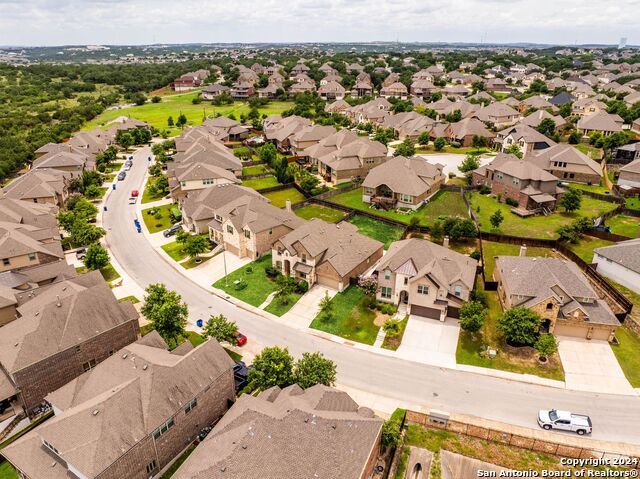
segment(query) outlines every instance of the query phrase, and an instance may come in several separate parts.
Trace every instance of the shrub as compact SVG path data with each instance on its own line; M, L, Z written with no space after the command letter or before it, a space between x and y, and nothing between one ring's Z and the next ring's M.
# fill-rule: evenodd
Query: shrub
M505 311L499 321L499 328L504 335L506 340L517 345L523 345L532 346L537 341L542 320L538 314L531 310L523 307L516 307Z
M304 280L299 280L296 287L297 292L301 294L305 294L309 289L309 284Z
M546 358L554 354L558 350L558 345L555 337L551 334L542 334L538 339L535 344L535 349L540 353L541 357Z
M378 304L376 301L375 295L371 294L366 294L362 301L363 306L369 309L376 309L378 308Z
M477 249L474 250L474 251L470 253L470 257L478 261L481 259L481 254L479 250Z
M247 288L248 284L245 280L239 280L238 282L234 284L234 289L238 291L239 291L243 290Z
M253 267L250 266L246 268L245 271L248 274L252 274L253 272Z
M464 330L470 332L478 332L482 327L486 318L487 310L483 303L475 301L471 301L464 304L460 309L460 327Z
M480 188L479 193L483 195L486 195L490 193L491 192L491 188L486 185L482 185Z
M516 200L512 198L508 197L505 199L505 203L510 206L514 207L518 207L519 204L517 200Z
M278 269L271 265L265 267L265 274L270 278L274 278L280 274L280 271L279 273Z

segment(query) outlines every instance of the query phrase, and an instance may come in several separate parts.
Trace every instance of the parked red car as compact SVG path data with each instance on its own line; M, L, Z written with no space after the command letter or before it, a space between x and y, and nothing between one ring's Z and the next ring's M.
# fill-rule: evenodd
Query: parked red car
M137 190L132 190L131 193L131 197L138 197L139 195L139 191Z
M243 334L239 332L236 332L236 345L238 346L242 346L246 344L247 342L247 337Z

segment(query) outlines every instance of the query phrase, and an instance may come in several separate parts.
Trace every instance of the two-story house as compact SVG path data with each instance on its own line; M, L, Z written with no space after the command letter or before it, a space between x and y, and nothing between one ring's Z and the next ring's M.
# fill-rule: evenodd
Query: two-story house
M549 148L537 151L533 151L523 159L527 162L532 162L541 168L547 171L563 181L574 182L598 185L602 176L602 170L600 164L581 152L571 145L563 144L558 144Z
M533 128L529 126L520 123L498 132L494 140L494 144L502 151L506 151L514 145L518 147L523 156L531 152L545 149L555 145L555 142Z

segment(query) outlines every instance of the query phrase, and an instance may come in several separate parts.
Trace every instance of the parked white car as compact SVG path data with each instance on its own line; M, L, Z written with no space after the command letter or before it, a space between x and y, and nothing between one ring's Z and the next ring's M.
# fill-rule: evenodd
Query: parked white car
M131 204L136 204L137 202L137 197L130 197L128 201L128 204L133 205Z
M590 417L586 415L573 414L571 412L552 409L550 410L540 410L538 416L538 423L543 429L548 430L555 429L575 432L579 435L590 434L592 431L592 423Z

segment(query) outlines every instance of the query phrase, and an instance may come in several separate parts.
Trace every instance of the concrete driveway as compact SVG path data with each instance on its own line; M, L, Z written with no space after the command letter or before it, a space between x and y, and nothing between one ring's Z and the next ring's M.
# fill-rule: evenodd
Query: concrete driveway
M432 164L440 164L444 165L443 173L446 177L451 171L457 176L465 176L458 168L467 156L463 154L454 154L444 153L442 154L422 154L416 155L425 159ZM480 166L483 166L489 163L493 160L494 156L481 155L479 158Z
M330 297L333 297L338 291L319 285L314 285L309 291L302 296L299 300L288 312L283 315L283 319L291 322L302 328L308 327L311 322L315 317L319 309L319 304L322 299L328 293Z
M215 257L190 270L190 274L194 281L205 287L212 284L225 276L225 261L226 263L226 272L229 274L252 261L248 258L240 258L232 253L226 251L217 254Z
M397 355L401 358L439 366L456 368L456 351L460 327L455 319L447 319L444 323L437 320L410 315L401 345L397 351Z
M559 353L565 373L565 380L567 388L577 390L596 392L608 391L615 394L628 394L633 391L624 374L608 342L600 340L588 340L580 338L564 337L558 337L559 345Z

